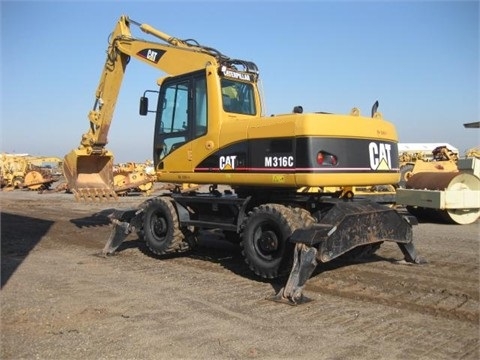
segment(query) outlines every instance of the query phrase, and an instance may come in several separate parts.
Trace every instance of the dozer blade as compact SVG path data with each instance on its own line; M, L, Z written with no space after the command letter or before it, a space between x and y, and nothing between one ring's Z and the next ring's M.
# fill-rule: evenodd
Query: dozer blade
M411 226L416 224L416 219L409 216L402 216L393 209L370 201L337 202L323 217L319 222L308 227L296 229L290 238L290 242L295 243L294 257L293 264L287 283L275 296L267 299L296 306L311 300L304 297L302 292L306 282L310 277L318 264L328 262L356 248L389 241L396 242L404 256L403 262L415 264L425 264L426 260L418 255L412 241L413 237Z
M114 190L113 173L113 154L107 151L103 155L89 154L83 149L75 149L65 156L63 165L64 175L67 181L69 189L78 201L117 200L117 195Z

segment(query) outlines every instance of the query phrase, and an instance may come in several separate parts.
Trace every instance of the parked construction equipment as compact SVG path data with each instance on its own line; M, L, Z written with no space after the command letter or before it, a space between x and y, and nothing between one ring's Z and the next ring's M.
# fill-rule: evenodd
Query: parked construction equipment
M127 193L136 191L148 195L153 191L153 187L155 180L155 173L148 169L149 164L142 164L131 162L121 164L114 165L113 173L114 187L116 195L126 195Z
M435 216L448 222L464 225L473 223L480 217L480 180L479 176L480 160L474 158L469 159L460 159L458 165L458 171L453 171L440 173L438 172L422 172L412 175L406 184L406 189L397 189L396 200L397 204L406 206L410 213L420 218L430 218Z
M48 189L57 179L52 174L51 169L36 165L35 161L31 161L41 157L32 157L28 155L2 154L0 157L0 182L2 188L10 190L23 188L33 190Z
M407 207L409 212L419 218L437 219L456 224L466 225L477 221L480 216L480 161L475 150L467 151L466 158L458 159L458 151L454 152L446 146L438 146L432 152L432 160L426 161L418 158L413 164L404 165L403 177L404 181L396 194L396 203ZM408 165L408 171L405 170Z
M259 70L253 62L231 58L210 47L203 46L193 40L181 40L122 15L109 40L106 60L89 117L89 130L82 137L79 147L65 156L64 173L78 200L116 199L113 175L113 154L105 148L116 102L126 67L131 59L137 59L166 73L158 82L159 91L146 91L148 95L158 94L155 110L149 110L147 96L141 98L140 113L156 112L153 152L155 174L157 181L177 184L178 188L171 193L151 198L134 208L115 211L111 218L115 226L104 250L105 255L113 253L131 232L144 239L150 251L159 255L185 251L195 246L200 231L206 229L222 229L227 240L239 242L246 263L253 272L263 278L275 278L291 268L292 251L296 255L289 283L276 297L295 303L302 299L301 289L318 263L326 262L352 251L372 252L384 241L392 241L398 244L407 261L420 263L412 242L412 217L403 216L391 208L369 201L346 201L297 191L302 187L349 186L353 183L359 186L368 186L398 183L399 175L396 128L377 111L378 103L372 108L371 117L364 117L356 107L347 115L324 113L303 113L300 106L292 113L265 117L259 86ZM180 187L186 183L210 185L208 192L180 192ZM133 24L154 37L156 42L133 38L130 28ZM228 190L221 191L221 184L230 185Z
M456 162L459 156L458 150L449 144L430 143L420 144L400 143L399 146L400 176L399 187L404 188L407 181L414 173L429 171L457 171Z

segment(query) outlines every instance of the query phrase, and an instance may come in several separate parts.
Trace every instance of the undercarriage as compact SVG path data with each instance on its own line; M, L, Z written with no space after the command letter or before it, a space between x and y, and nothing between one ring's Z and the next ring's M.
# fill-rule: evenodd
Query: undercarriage
M305 301L302 292L303 286L318 265L342 256L348 256L354 259L359 256L372 255L385 240L397 243L407 262L416 263L424 262L417 254L412 241L412 225L416 224L414 217L400 214L392 208L366 200L322 199L317 196L300 194L293 192L260 193L240 191L243 196L239 197L230 190L221 193L212 186L209 193L199 193L195 191L186 194L178 192L149 199L135 209L118 210L110 216L115 227L103 251L104 255L112 255L130 233L135 233L145 241L150 251L157 255L184 252L195 247L199 231L213 229L223 231L225 240L238 243L247 266L260 278L271 279L290 274L287 284L272 300L296 304Z

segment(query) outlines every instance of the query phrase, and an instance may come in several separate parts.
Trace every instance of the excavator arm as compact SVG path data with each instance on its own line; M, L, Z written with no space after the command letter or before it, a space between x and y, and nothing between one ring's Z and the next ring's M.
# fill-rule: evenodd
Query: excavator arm
M113 187L113 154L105 148L108 141L108 134L117 100L128 63L132 57L158 69L171 76L205 68L207 64L215 65L230 59L214 49L200 45L193 40L181 40L164 33L146 24L141 24L130 19L126 16L121 16L110 38L105 63L95 95L95 100L93 108L88 115L90 125L88 131L82 135L80 146L65 156L64 167L64 174L67 180L69 188L78 200L116 197ZM142 31L157 38L160 42L149 41L133 37L130 28L131 24L138 26Z

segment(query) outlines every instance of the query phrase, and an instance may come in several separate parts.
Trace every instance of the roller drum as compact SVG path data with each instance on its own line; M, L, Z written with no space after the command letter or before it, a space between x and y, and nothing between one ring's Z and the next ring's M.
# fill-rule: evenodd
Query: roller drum
M479 203L480 179L473 174L462 172L423 172L412 175L406 183L406 189L442 191L469 191L468 195L476 198L476 203ZM420 218L439 218L444 221L463 225L475 222L480 217L480 207L473 208L462 208L458 209L452 208L441 209L421 208L410 208L409 211L416 216Z
M474 176L466 173L452 172L440 173L442 172L420 172L422 173L417 173L411 176L406 183L406 189L415 189L442 190L454 190L452 187L456 184L460 184L466 180L469 185L473 180L469 179L470 175L476 179Z

